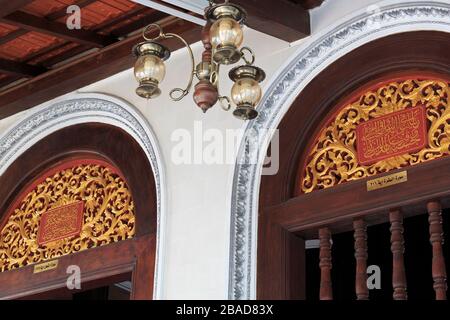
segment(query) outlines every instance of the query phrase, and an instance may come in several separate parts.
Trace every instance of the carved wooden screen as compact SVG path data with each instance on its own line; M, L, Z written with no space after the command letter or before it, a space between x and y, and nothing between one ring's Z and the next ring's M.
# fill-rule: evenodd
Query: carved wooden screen
M119 171L103 161L92 160L75 161L63 164L45 173L28 187L19 197L5 217L0 234L0 272L7 271L54 258L105 245L133 237L135 232L135 225L134 204L129 188Z
M403 79L398 81L385 82L350 100L330 119L314 141L308 152L301 171L300 192L305 193L327 188L350 181L368 177L400 168L420 164L449 154L450 112L450 90L448 81L432 79ZM361 128L368 134L363 137L365 146L361 137ZM361 157L363 147L368 159Z

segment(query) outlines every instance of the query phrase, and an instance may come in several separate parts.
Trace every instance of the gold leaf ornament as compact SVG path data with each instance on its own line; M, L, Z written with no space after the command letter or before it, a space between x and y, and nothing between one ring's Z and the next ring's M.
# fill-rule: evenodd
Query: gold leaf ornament
M79 164L55 173L47 177L20 200L17 206L10 215L0 234L0 272L6 271L85 250L115 242L132 238L135 233L135 226L134 203L129 189L122 177L106 165L96 164ZM52 242L39 246L37 241L40 219L42 214L54 208L73 203L78 201L84 201L83 224L82 229L79 235Z
M369 177L403 167L412 166L444 156L449 155L450 135L450 115L449 98L450 92L449 83L438 80L426 80L410 79L401 81L387 83L378 88L367 92L359 97L353 102L343 107L338 113L320 132L312 147L308 153L305 167L302 171L300 189L301 193L309 193L313 191L329 188L346 182ZM415 107L419 105L425 106L428 125L428 145L420 151L388 158L369 165L363 165L358 162L356 150L356 127L360 123L398 111Z

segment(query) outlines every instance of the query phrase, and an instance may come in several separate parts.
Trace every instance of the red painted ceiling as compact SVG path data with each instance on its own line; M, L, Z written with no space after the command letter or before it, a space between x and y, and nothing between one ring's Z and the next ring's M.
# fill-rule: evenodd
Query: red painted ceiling
M75 4L81 8L81 29L89 30L100 35L106 35L117 38L125 35L115 31L131 32L127 27L153 13L155 11L128 0L35 0L18 10L49 21L65 24L68 15L66 11L68 6ZM42 32L30 31L25 30L8 23L7 19L0 22L0 58L12 61L35 65L43 65L50 68L53 63L58 63L71 56L92 49L84 45L50 34L46 34ZM5 77L0 70L0 88L5 85L6 79L15 80L16 77L9 75Z

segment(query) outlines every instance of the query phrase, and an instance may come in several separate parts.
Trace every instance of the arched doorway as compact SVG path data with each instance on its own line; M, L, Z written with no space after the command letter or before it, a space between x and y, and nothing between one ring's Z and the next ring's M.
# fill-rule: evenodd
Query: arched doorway
M242 142L237 158L234 174L231 208L230 274L229 297L233 299L276 298L300 298L302 293L289 287L289 283L300 283L300 281L290 281L293 276L299 276L301 268L289 268L289 263L298 263L302 258L286 260L285 252L300 252L288 243L295 243L285 229L274 223L267 223L265 213L267 209L295 198L294 188L299 161L300 148L306 148L298 142L305 142L312 126L317 125L317 119L326 115L323 111L324 105L299 98L305 89L314 83L316 89L313 94L329 108L354 90L388 71L413 70L431 70L448 72L448 60L445 60L449 28L447 16L450 10L449 5L435 2L425 4L412 1L396 2L388 0L378 4L378 9L375 13L362 10L353 13L309 39L286 63L270 84L259 108L260 116L246 127L247 139ZM274 176L261 176L262 169L270 135L276 127L280 129L280 171ZM359 56L340 65L341 58L363 48L371 49L370 43L377 43L384 39L387 46L395 46L403 60L383 46ZM272 232L272 240L278 244L272 248L270 253L261 251L264 245L261 241L269 237ZM403 35L418 36L415 45L399 38ZM428 42L424 37L437 33L436 46ZM326 81L316 81L326 70L333 75ZM294 101L310 105L302 107L295 105ZM428 55L428 47L437 54ZM290 131L285 127L291 118ZM339 78L340 73L349 75L344 78ZM293 126L297 128L298 136L294 134ZM283 131L292 133L283 137Z
M138 139L126 131L131 124L139 134L145 131L134 122L133 111L114 102L96 98L72 100L45 107L11 130L10 149L16 149L1 177L1 247L2 263L0 275L1 298L72 298L76 295L93 298L108 298L104 291L85 295L86 291L107 287L127 280L128 299L152 299L155 295L156 266L161 183L158 166L154 169L155 152L148 138ZM82 289L67 290L67 281L77 268L80 272ZM126 115L119 126L103 123L107 113L103 107L113 110L117 120ZM34 123L34 119L41 121L41 126L37 126L35 131L23 130L23 124ZM30 137L36 141L30 146L23 146L20 140L30 142ZM60 110L67 111L59 118L54 116ZM59 120L65 120L65 125L54 126ZM42 136L35 139L37 130ZM2 161L9 155L5 151ZM42 121L49 115L48 122ZM149 152L154 158L150 160Z
M432 291L433 281L437 297L443 297L446 288L440 223L442 207L447 208L450 187L446 175L449 159L445 115L441 116L449 107L448 89L450 76L448 55L441 54L443 48L449 49L449 34L436 32L412 32L388 36L369 43L349 53L331 65L310 82L297 98L280 124L280 171L275 176L263 176L261 180L258 240L258 276L257 289L259 298L304 298L308 296L307 288L311 288L318 298L326 299L334 297L367 298L369 293L366 287L368 257L374 244L370 242L367 250L367 227L387 223L385 248L388 255L378 259L379 264L390 264L382 272L388 286L393 286L394 298L407 298L404 256L403 219L428 212L432 226L423 223L419 228L431 233L431 238L424 242L430 255L428 262L431 272L421 275ZM375 124L383 128L381 140L371 140L369 148L384 148L380 141L399 139L399 152L373 158L364 158L361 152L366 136L359 131L362 123L386 117L388 123L394 123L398 119L410 119L409 125L422 123L415 136L393 125L393 136L389 135L386 122ZM332 261L340 261L334 266L345 265L352 274L342 290L333 287L332 282L339 283L336 274L332 272ZM346 238L347 249L333 251L333 247L340 248L343 242L332 244L332 237L346 232L350 233L350 241ZM316 239L318 247L316 255L311 255L305 248L305 241ZM337 257L338 253L348 249L351 253ZM411 249L406 242L406 254L412 256ZM415 43L420 43L428 50L421 50ZM389 185L396 178L399 185ZM375 190L370 185L384 187ZM306 285L314 279L318 282ZM318 271L312 276L310 270Z
M366 84L375 75L397 65L397 71L402 69L398 62L407 68L411 66L415 70L423 70L419 66L443 67L444 73L448 71L448 62L443 61L447 40L437 40L435 47L420 36L415 44L407 45L393 36L434 30L443 37L450 31L447 18L450 8L447 4L432 2L425 4L412 1L398 2L387 0L378 4L378 9L375 13L362 10L355 12L307 40L291 57L269 85L266 93L259 107L260 116L246 126L246 138L241 144L234 169L231 215L229 298L234 299L253 299L259 297L287 298L297 296L288 291L285 276L288 271L283 253L290 247L282 244L272 252L272 257L266 256L269 262L262 261L260 252L262 232L267 233L268 226L261 227L263 208L281 203L294 196L292 192L296 176L299 158L297 141L305 141L304 134L309 133L308 128L315 124L313 120L323 109L323 105L311 104L306 108L293 107L294 102L298 97L310 83L315 82L316 88L315 95L330 98L342 97L353 92L345 90L360 77L368 77L360 85ZM358 71L361 65L368 65L370 73L358 73L354 76L342 79L329 77L329 82L314 81L324 70L333 71L338 75L342 69L334 68L335 64L340 58L373 42L383 39L391 40L391 45L397 45L398 52L403 52L405 61L386 59L384 48L378 48L367 55L368 59L355 59L340 66L348 71ZM288 109L290 118L297 122L291 124L299 129L299 135L287 137L280 145L280 150L296 151L285 155L280 154L280 172L272 177L261 176L262 169L271 132L277 128L284 130L285 125L280 125L281 120L286 121ZM427 50L429 43L441 57L433 61ZM274 276L271 281L261 282L261 275L270 273ZM278 240L287 237L281 230L273 238ZM265 181L277 181L270 192ZM422 57L418 60L419 68L412 66L414 56ZM328 107L333 106L337 100L329 102ZM338 92L330 92L338 85ZM385 66L376 65L385 62Z

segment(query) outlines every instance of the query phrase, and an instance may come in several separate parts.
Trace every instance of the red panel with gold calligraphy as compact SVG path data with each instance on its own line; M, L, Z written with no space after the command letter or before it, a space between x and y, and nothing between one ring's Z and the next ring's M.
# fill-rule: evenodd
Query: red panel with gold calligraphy
M357 152L359 164L368 165L384 159L420 150L427 145L427 129L425 109L422 105L414 108L410 108L360 123L357 127L356 133L357 135Z
M82 229L83 219L84 204L81 200L77 202L55 208L42 214L39 229L38 240L38 244L41 245L54 241L64 239L72 236L79 235Z
M96 159L75 159L60 163L44 172L27 186L16 198L5 215L5 219L0 222L0 272L8 271L97 247L103 246L134 237L135 231L135 213L134 204L131 193L127 184L119 170L107 162Z

